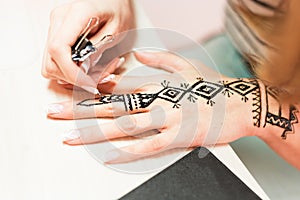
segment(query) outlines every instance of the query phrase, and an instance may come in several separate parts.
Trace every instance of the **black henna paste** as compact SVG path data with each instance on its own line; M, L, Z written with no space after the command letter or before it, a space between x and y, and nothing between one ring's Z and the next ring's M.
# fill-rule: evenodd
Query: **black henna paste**
M264 127L268 124L282 128L284 131L281 137L285 140L288 133L293 133L294 129L293 124L298 123L296 114L297 110L294 105L290 105L288 114L284 116L282 111L282 107L280 105L276 114L269 111L269 99L272 98L279 102L278 97L280 90L270 87L265 87L266 91L266 108L265 123L261 125L262 115L262 108L261 89L257 80L253 79L238 79L234 81L221 81L216 83L205 81L201 78L197 78L198 81L191 85L187 83L181 83L179 87L172 87L168 81L164 80L161 84L164 88L157 93L149 94L145 93L125 94L119 94L105 95L95 99L86 99L77 104L80 106L93 106L120 102L118 103L123 103L126 111L131 111L146 108L150 105L157 99L161 99L173 103L173 108L180 108L180 102L184 98L193 103L194 103L200 98L205 99L208 105L213 106L215 103L214 99L217 95L222 94L229 98L233 95L237 95L240 96L243 102L248 102L251 95L252 100L253 126Z

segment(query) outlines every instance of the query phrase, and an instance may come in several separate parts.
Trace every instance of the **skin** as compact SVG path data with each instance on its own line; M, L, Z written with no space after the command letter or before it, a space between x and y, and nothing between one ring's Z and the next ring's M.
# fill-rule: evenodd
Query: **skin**
M298 145L300 140L299 127L297 120L291 120L293 131L289 131L285 139L281 137L284 130L273 122L267 123L266 117L261 117L260 126L253 122L253 105L255 96L252 92L245 96L248 100L232 90L230 94L220 92L212 99L215 105L210 105L205 98L198 97L194 104L185 98L180 101L181 106L173 109L173 103L162 99L155 99L148 107L133 109L126 112L123 105L110 103L86 107L68 102L59 103L61 110L55 113L49 113L48 117L55 119L97 118L112 117L112 121L97 127L88 127L76 130L79 134L77 138L68 139L63 142L70 145L78 145L94 143L131 136L135 136L149 130L154 130L159 132L151 138L136 144L113 150L115 158L107 157L106 163L116 163L127 162L175 148L192 147L222 144L226 144L246 136L257 136L270 146L273 150L294 166L300 169L300 146ZM173 54L165 53L136 52L135 55L138 61L148 66L166 70L170 74L146 77L142 79L137 77L117 76L107 84L109 89L105 91L117 94L145 93L150 94L160 91L163 87L160 83L166 80L173 86L178 86L183 82L191 85L197 81L200 75L205 74L204 80L212 83L225 85L240 80L220 76L203 65L195 62L191 63ZM255 81L259 87L261 116L266 116L268 112L277 113L280 104L272 95L268 87L261 80L242 79L246 82ZM282 115L289 116L289 105L281 103ZM192 64L196 64L200 69L201 74L195 68ZM146 87L138 87L143 84L148 83ZM297 113L293 111L293 116L298 117ZM300 109L298 105L294 105L296 110ZM217 132L214 127L220 127ZM180 131L182 127L185 132ZM120 87L117 86L120 81Z
M134 18L132 10L131 1L129 0L79 0L57 7L51 12L50 19L50 26L48 32L47 42L44 53L42 71L42 75L46 78L56 80L74 85L96 87L98 79L97 81L91 76L85 74L71 59L71 47L75 42L81 33L91 17L99 17L101 26L97 30L93 30L92 34L89 38L92 43L94 43L98 41L106 35L115 35L134 27ZM106 46L98 53L102 53L103 51L112 46ZM91 59L97 59L96 57Z

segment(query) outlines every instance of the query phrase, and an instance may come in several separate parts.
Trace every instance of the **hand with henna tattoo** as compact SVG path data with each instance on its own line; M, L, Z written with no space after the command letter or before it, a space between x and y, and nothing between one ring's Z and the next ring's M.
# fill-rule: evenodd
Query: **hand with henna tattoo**
M193 63L171 53L159 52L154 53L136 52L135 56L143 64L168 71L168 74L140 77L116 76L108 85L109 94L100 97L86 98L74 103L68 102L52 105L61 108L59 112L47 114L49 117L57 119L95 118L110 117L115 119L98 127L88 127L72 131L73 136L63 142L70 145L90 144L130 136L135 136L150 130L156 130L157 134L152 137L139 143L113 150L117 157L105 161L109 163L127 162L174 148L193 147L229 143L243 137L250 136L257 136L262 139L287 160L298 167L300 151L297 142L300 138L298 133L297 105L288 105L280 101L278 97L282 91L272 87L267 86L261 81L257 79L236 79L220 76L216 73L208 70L204 65L200 67L202 74L194 67ZM293 158L289 154L295 155Z

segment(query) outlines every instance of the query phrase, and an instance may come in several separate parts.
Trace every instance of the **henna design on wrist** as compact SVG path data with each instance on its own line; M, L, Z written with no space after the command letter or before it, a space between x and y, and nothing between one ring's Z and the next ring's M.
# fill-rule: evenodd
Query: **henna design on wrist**
M266 89L268 95L267 102L267 108L268 106L266 117L266 123L276 126L283 129L284 130L281 136L283 140L287 138L287 134L291 134L295 133L294 124L299 122L296 114L298 111L294 105L283 104L280 100L279 97L280 93L286 92L277 88L268 86ZM269 103L270 105L270 101L277 103L277 107L276 105L275 108L270 108Z

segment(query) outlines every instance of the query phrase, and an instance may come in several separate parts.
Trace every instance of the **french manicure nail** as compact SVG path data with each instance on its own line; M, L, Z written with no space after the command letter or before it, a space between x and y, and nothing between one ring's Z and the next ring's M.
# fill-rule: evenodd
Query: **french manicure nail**
M109 162L115 160L120 157L120 153L118 151L114 150L107 152L104 156L104 162Z
M75 129L68 131L63 134L62 136L62 140L64 141L68 141L78 139L80 138L80 134L79 130Z
M68 84L68 83L62 80L57 80L57 83L61 85L63 85Z
M125 58L123 57L121 57L118 62L116 66L116 68L118 68L125 62Z
M58 114L62 112L63 110L63 105L59 104L50 104L49 106L48 104L47 110L47 114L51 114L50 115L54 114Z
M113 74L111 74L109 75L100 81L100 85L101 84L109 82L115 78L115 75Z
M88 86L81 86L81 88L95 95L100 94L100 91L99 93L98 89Z

